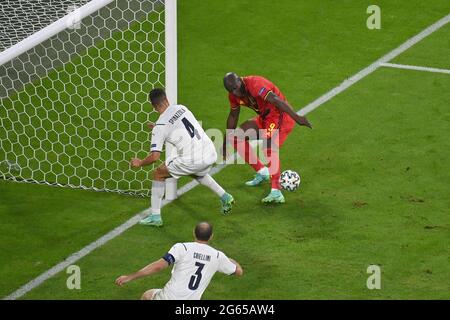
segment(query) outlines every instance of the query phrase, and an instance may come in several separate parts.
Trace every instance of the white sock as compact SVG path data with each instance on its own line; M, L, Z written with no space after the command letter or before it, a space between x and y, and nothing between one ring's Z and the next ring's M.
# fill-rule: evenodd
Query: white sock
M267 167L264 167L262 168L257 172L262 175L267 175L269 174L268 169Z
M154 180L153 182L152 180L151 199L151 214L154 215L160 215L161 213L162 198L163 198L165 190L165 182L163 181L158 181Z
M209 188L214 192L220 197L221 197L226 193L224 189L208 174L202 177L197 177L196 180L201 184Z

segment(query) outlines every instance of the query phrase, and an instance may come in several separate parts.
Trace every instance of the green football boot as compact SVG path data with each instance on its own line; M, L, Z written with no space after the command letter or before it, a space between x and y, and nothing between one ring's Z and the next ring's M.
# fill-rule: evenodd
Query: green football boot
M264 167L263 169L256 173L256 174L253 180L247 181L245 184L248 186L257 186L264 182L269 180L270 178L270 176L269 171L267 167Z
M222 209L221 207L222 214L227 215L231 213L232 206L235 202L235 201L232 195L227 193L226 193L221 197L221 201Z
M268 196L262 199L262 202L267 204L270 203L285 203L285 199L283 195L280 190L273 189Z
M139 224L144 225L160 227L163 225L163 222L160 215L154 215L150 214L145 218L141 220L140 220Z

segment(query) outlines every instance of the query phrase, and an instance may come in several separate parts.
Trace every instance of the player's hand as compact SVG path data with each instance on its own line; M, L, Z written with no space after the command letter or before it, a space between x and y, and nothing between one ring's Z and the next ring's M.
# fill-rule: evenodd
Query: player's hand
M116 285L120 286L124 286L123 285L131 280L128 276L123 275L123 276L118 277L115 281Z
M149 122L148 121L147 126L149 129L149 130L153 130L154 126L155 128L155 123L151 122Z
M309 127L311 129L313 128L311 124L307 119L306 117L300 116L299 115L299 119L298 124L301 125Z
M141 160L138 158L134 158L132 159L131 159L130 163L131 167L137 168L141 167L142 160Z
M308 122L303 125L309 127L307 128L313 129L313 127L311 123Z

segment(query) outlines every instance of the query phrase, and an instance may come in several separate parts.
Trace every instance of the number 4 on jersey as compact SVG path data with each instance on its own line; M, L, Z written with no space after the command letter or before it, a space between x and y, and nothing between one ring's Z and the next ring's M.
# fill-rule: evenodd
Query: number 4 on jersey
M198 132L190 121L185 118L182 118L182 121L192 139L195 135L199 141L201 138Z

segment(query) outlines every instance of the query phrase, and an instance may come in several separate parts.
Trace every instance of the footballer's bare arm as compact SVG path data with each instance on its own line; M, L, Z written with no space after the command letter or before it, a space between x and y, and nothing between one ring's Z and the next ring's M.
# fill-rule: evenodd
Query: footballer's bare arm
M236 270L234 274L234 275L238 276L242 276L243 274L243 270L239 263L236 260L229 258L230 261L236 265Z
M115 282L117 285L121 286L126 283L142 277L148 276L153 274L159 272L168 267L168 265L167 261L162 258L150 264L138 271L132 274L128 275L124 275L117 278Z
M231 109L228 116L227 120L226 129L229 130L229 129L233 130L237 128L237 126L239 118L240 111L240 107L236 107L238 108ZM223 145L222 156L223 154L223 159L225 159L227 154L226 151L227 142L228 136L228 132L226 132L224 136Z
M238 123L240 111L240 107L236 107L238 108L231 109L228 116L227 121L227 129L236 129Z
M275 93L271 92L270 92L266 99L268 102L274 105L280 110L287 113L293 120L295 120L297 124L301 125L306 126L312 129L312 125L309 122L306 117L298 115L288 103L278 97Z
M140 167L149 165L159 160L161 155L161 152L157 151L152 151L147 157L143 159L135 158L131 159L130 163L132 167L138 168Z

